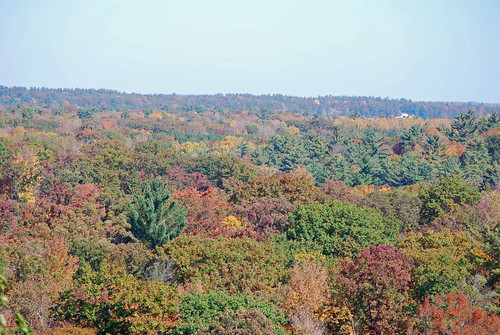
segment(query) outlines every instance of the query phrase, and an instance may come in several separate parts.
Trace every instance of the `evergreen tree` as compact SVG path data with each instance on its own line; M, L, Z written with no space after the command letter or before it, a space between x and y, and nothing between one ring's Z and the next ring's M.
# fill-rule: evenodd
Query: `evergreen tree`
M489 154L490 155L493 162L495 162L500 163L500 134L494 134L494 135L487 137L485 141L485 144Z
M420 143L424 136L428 128L427 126L422 126L417 124L413 126L402 134L401 139L402 152L404 153L412 151L416 145Z
M492 129L500 127L500 117L498 112L495 112L488 118L487 123L487 129Z
M181 234L186 224L185 218L187 213L186 208L181 207L181 202L170 199L172 193L167 190L165 185L159 177L146 183L141 192L136 195L134 204L130 204L130 210L129 221L131 225L131 230L134 236L153 249L164 244Z
M479 121L474 111L469 110L467 114L462 114L455 118L451 125L451 129L445 132L450 139L461 143L465 143L476 135L479 129Z
M433 167L433 173L437 175L442 168L442 166L444 163L445 154L442 150L442 142L439 136L435 134L429 134L425 142L423 143L423 147L426 151L424 157L428 163Z
M484 181L483 179L487 176L489 168L490 168L488 151L483 142L480 139L476 138L471 140L469 144L470 150L465 151L461 158L463 177L470 185L477 187L481 187Z

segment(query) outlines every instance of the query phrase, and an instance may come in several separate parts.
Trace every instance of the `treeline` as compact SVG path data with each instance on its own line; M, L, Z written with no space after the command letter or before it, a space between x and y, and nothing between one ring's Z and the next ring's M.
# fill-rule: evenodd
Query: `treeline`
M54 335L73 334L496 334L500 333L500 155L500 119L497 113L481 116L471 110L452 119L406 119L314 116L263 109L257 111L175 106L167 108L146 107L118 109L104 103L101 107L68 103L47 106L25 106L16 104L0 106L0 213L1 265L8 305L2 300L3 330L14 332L15 312L23 315L33 333Z
M416 102L405 99L395 99L371 97L335 96L302 97L288 96L279 94L271 95L229 94L202 95L152 94L125 93L112 90L100 89L59 89L12 87L0 86L0 105L20 105L34 107L52 107L72 105L77 105L83 107L95 107L101 109L121 109L154 108L168 111L172 109L181 109L187 111L225 110L258 112L263 109L270 112L291 113L295 112L304 115L314 115L332 117L344 116L372 118L383 117L397 117L404 113L425 119L438 118L452 118L471 109L480 115L487 115L500 111L500 106L496 104L447 102Z

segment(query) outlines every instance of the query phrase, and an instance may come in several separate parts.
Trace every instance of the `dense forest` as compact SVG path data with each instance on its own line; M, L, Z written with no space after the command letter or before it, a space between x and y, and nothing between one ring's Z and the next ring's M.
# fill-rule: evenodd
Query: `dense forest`
M304 115L335 117L343 116L372 118L383 117L395 117L405 114L411 115L425 119L436 118L453 118L471 109L480 115L490 115L495 112L500 112L500 104L437 102L416 102L405 99L396 99L369 97L338 96L300 97L280 95L222 94L212 95L142 94L131 94L105 89L61 89L10 87L0 86L0 105L7 106L23 105L25 107L41 107L59 110L64 106L75 105L84 108L95 107L101 110L150 109L154 108L169 112L173 110L195 111L200 112L211 110L249 111L264 117L270 113L296 113Z
M0 86L0 315L0 333L61 335L70 334L500 334L500 122L499 105L423 102L365 97L332 97L302 98L278 95L253 96L240 94L201 96L127 94L109 90L76 90L11 88Z

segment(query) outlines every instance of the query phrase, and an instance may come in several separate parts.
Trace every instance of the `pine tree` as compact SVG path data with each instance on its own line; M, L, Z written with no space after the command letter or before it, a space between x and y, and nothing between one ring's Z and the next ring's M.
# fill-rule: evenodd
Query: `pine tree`
M187 213L187 209L181 206L182 202L170 199L172 193L168 191L162 180L158 178L146 183L141 192L137 195L134 203L130 205L130 210L129 221L131 225L131 230L134 236L150 247L154 248L166 243L176 237L182 232L186 224L185 218Z
M479 129L479 122L477 117L474 111L469 110L467 114L462 114L455 118L451 125L451 129L445 132L449 139L461 143L465 143L476 135Z

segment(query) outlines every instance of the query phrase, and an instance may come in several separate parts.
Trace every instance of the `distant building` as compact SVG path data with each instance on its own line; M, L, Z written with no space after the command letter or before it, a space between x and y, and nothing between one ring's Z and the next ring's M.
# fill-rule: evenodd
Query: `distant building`
M401 115L400 116L396 116L396 118L408 118L409 116L409 114L405 113L401 113Z

